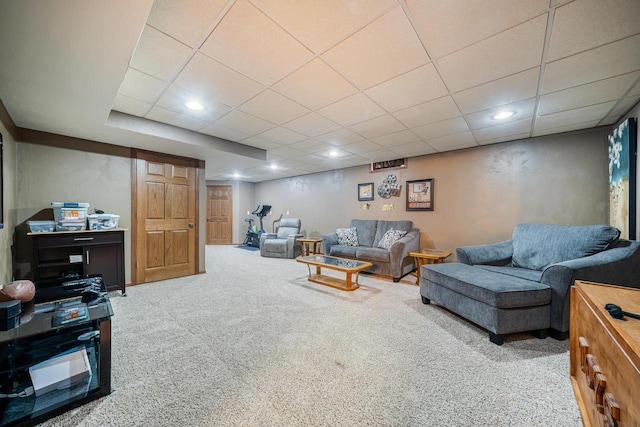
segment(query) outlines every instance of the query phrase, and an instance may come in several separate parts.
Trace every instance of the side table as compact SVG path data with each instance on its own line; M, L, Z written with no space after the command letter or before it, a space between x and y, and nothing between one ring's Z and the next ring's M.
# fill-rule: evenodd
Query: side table
M321 241L322 243L322 238L299 238L296 240L302 243L302 256L307 256L311 254L320 254L319 248Z
M421 249L420 252L409 252L408 255L414 257L416 261L417 265L416 276L417 274L416 285L419 285L420 277L421 277L420 273L421 267L425 264L431 263L436 264L443 263L445 259L449 257L453 253L450 251L434 249Z

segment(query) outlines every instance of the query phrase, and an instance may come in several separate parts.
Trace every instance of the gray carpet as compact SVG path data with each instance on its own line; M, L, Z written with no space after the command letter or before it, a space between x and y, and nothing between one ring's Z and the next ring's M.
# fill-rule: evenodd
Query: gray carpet
M211 246L206 248L206 274L130 287L126 298L113 296L113 394L46 422L47 426L413 426L582 426L569 377L568 341L539 340L528 334L509 336L502 347L490 343L486 332L435 305L422 305L414 276L406 276L399 284L369 276L361 276L361 288L353 292L344 292L306 281L307 266L288 259L261 258L258 252L239 250L232 246Z

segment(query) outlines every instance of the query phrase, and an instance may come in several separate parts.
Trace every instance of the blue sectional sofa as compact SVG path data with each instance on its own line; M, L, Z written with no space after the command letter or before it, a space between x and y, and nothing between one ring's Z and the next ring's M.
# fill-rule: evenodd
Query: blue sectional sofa
M511 239L499 243L456 248L457 263L426 265L421 268L420 293L424 304L433 302L454 312L488 330L492 342L502 344L505 334L528 331L534 331L538 337L544 337L547 333L557 339L568 339L570 312L570 290L575 280L584 280L630 287L640 288L640 242L621 239L619 229L605 225L573 226L543 224L519 224L514 229Z

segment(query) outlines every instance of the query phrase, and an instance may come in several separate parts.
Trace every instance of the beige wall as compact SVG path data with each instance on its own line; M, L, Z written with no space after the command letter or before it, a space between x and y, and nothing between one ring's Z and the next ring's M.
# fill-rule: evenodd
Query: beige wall
M290 211L289 216L301 218L304 231L309 235L320 235L347 225L350 218L365 218L394 220L405 219L412 220L421 231L421 246L453 250L458 246L501 241L510 237L515 224L522 222L573 224L608 223L607 160L606 133L604 127L589 130L517 141L409 159L408 169L374 173L364 166L255 184L256 203L272 203L275 216ZM435 211L406 212L406 180L434 178ZM357 199L357 183L374 182L375 190L388 174L395 174L402 185L401 196L383 200L376 194L370 210L363 210ZM394 211L382 212L382 204L393 203Z
M15 127L9 129L5 123L11 125L10 121L3 117L4 109L0 102L0 132L3 138L2 169L2 181L3 186L2 190L3 204L3 227L0 231L0 253L7 254L6 256L0 257L0 283L4 284L10 282L13 278L12 256L10 256L13 239L13 231L16 224L16 213L14 208L16 197L15 191L16 185L15 181L16 173L16 143L12 134L16 131Z
M131 161L129 157L82 151L51 146L20 142L17 147L17 162L18 166L16 211L18 224L43 209L50 208L53 201L67 201L88 202L91 209L96 208L108 213L120 215L119 226L128 229L125 233L125 281L131 283L131 238L130 234L131 224Z

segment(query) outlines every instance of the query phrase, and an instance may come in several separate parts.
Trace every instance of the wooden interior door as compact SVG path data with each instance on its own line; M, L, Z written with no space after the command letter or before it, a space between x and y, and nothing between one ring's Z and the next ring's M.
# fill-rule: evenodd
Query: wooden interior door
M198 234L197 207L197 164L196 160L184 159L137 151L135 158L135 185L134 214L135 232L134 239L135 263L134 267L136 283L141 283L195 274L198 256L197 239Z
M232 187L228 185L211 185L207 187L207 237L206 244L232 244L232 233L233 227L232 216Z

